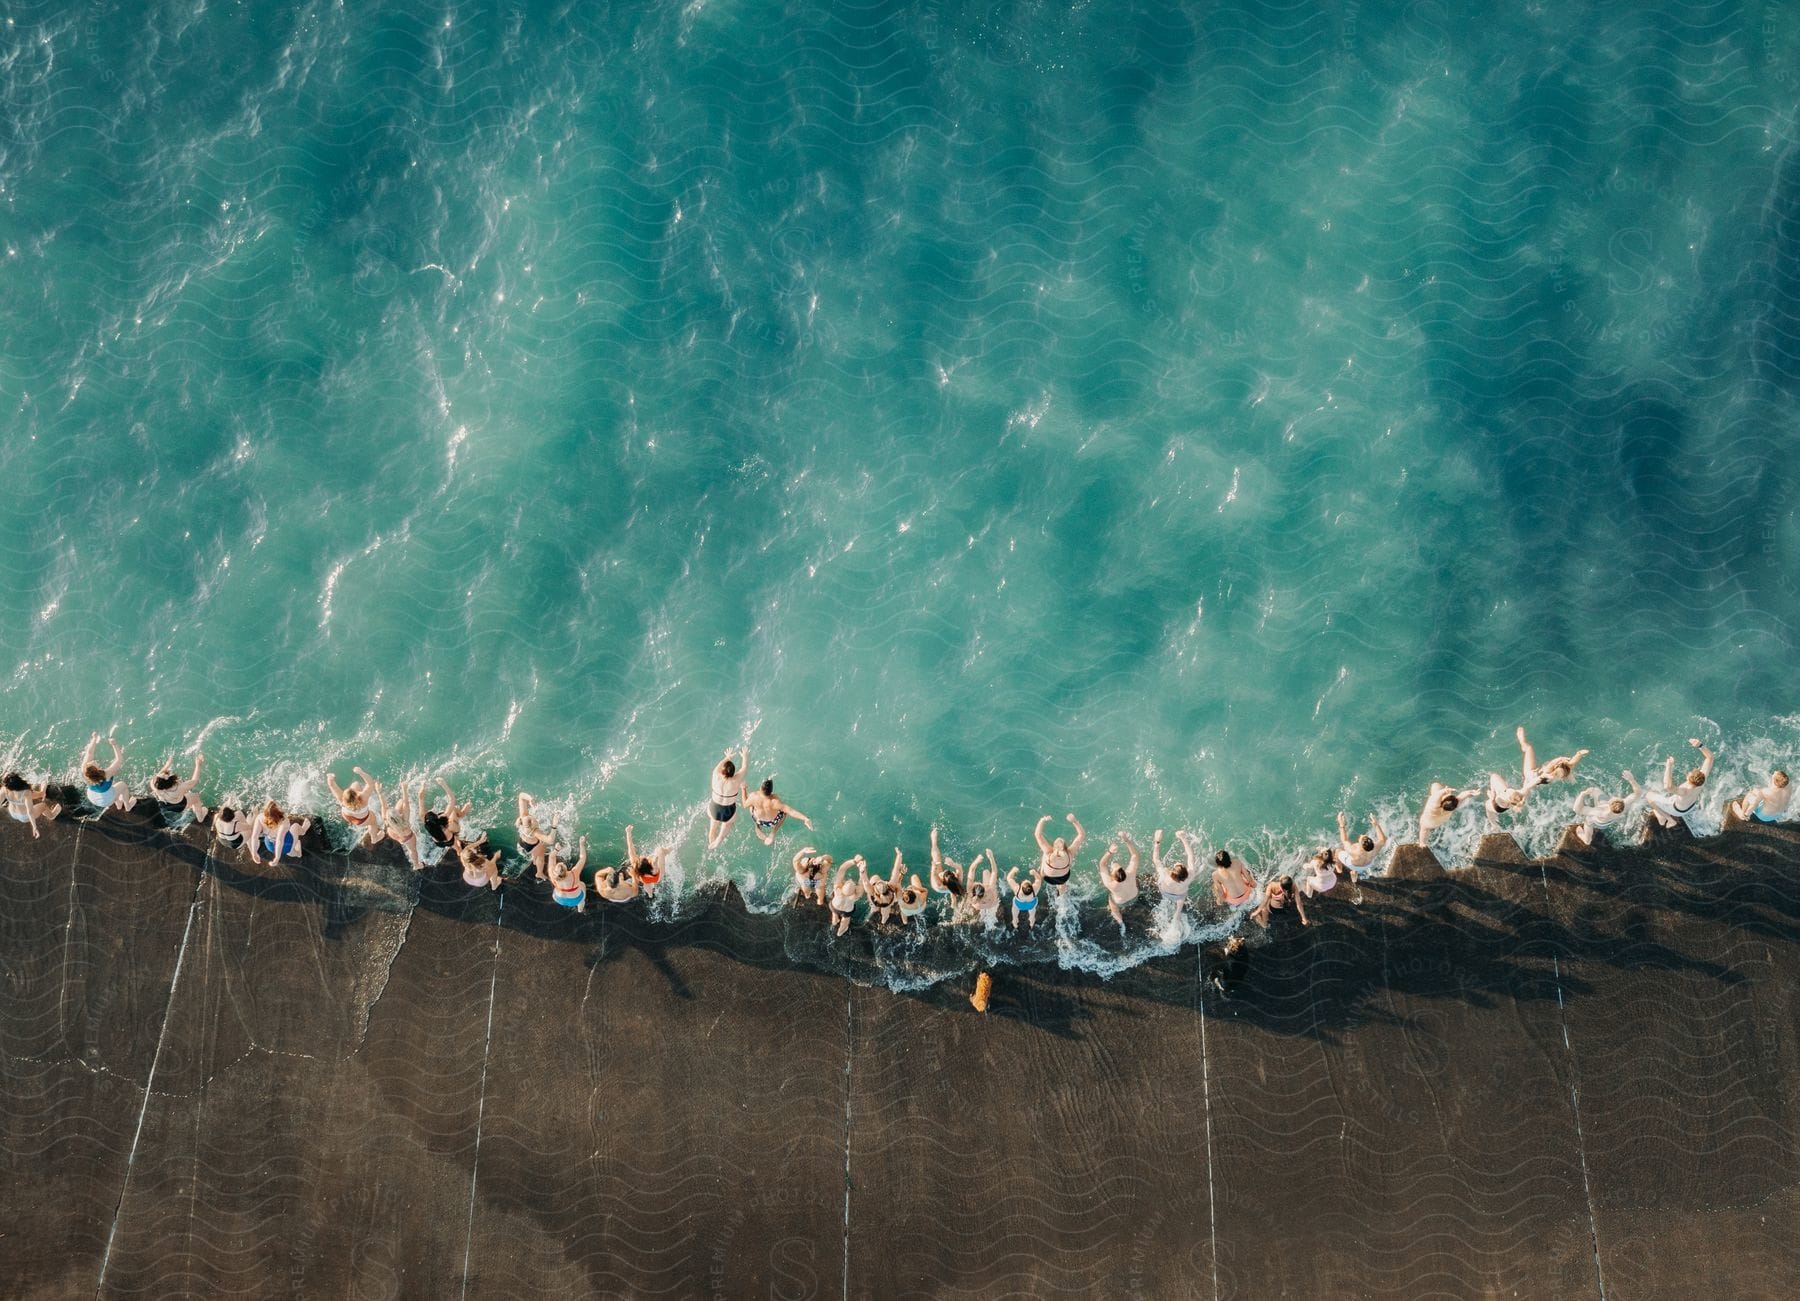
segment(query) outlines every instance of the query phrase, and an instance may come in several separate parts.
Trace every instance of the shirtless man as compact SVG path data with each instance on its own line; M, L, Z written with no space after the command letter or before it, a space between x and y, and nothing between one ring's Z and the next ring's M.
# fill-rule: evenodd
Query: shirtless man
M378 820L375 803L381 787L359 767L353 767L356 780L346 787L340 787L333 772L326 773L328 787L343 819L354 832L352 846L374 845L383 834L382 822Z
M1417 843L1422 846L1427 846L1430 833L1449 822L1460 807L1470 799L1481 793L1480 788L1471 788L1459 791L1434 780L1420 816Z
M900 886L904 873L903 857L900 848L896 847L893 868L889 877L871 876L867 873L866 866L859 872L859 878L870 907L870 920L886 924L891 921L898 905Z
M796 882L793 903L799 903L810 900L823 907L827 905L828 878L834 863L829 855L821 854L811 845L802 847L793 857L792 866Z
M1345 813L1338 813L1339 842L1338 857L1356 871L1367 869L1386 848L1389 842L1387 834L1376 816L1372 814L1370 820L1370 834L1365 834L1353 841L1347 834L1347 819Z
M1138 875L1141 863L1140 853L1128 836L1124 839L1129 853L1128 863L1115 862L1118 851L1118 843L1109 844L1102 856L1097 869L1100 881L1109 896L1108 913L1124 932L1126 925L1123 908L1141 895Z
M1241 861L1235 861L1229 851L1221 850L1214 855L1215 866L1211 878L1213 898L1216 905L1225 908L1246 908L1254 903L1257 893L1257 880Z
M1603 791L1598 787L1587 787L1576 795L1571 812L1576 819L1575 833L1582 844L1591 846L1597 829L1613 824L1625 813L1629 804L1641 796L1642 788L1630 771L1626 770L1622 775L1631 788L1628 794L1603 800Z
M1193 841L1183 829L1175 833L1183 848L1185 859L1165 861L1161 851L1163 831L1159 828L1153 833L1152 862L1160 893L1165 900L1173 902L1171 917L1181 914L1186 905L1193 878L1191 863L1194 858Z
M1777 770L1772 773L1769 785L1752 789L1729 807L1742 819L1764 823L1775 823L1781 821L1785 815L1791 795L1790 777L1785 771Z
M34 839L41 836L37 823L38 819L53 820L63 811L61 804L47 800L47 786L33 786L18 772L10 772L5 775L3 782L7 811L14 820L28 825Z
M1053 842L1045 838L1044 829L1052 815L1045 815L1039 819L1034 833L1041 855L1041 869L1043 886L1055 887L1059 898L1066 893L1075 856L1085 844L1085 831L1072 812L1065 816L1076 833L1072 843L1059 836Z
M840 937L846 933L852 921L858 901L864 893L862 881L866 879L866 860L859 853L846 860L838 867L832 888L829 905L836 935ZM858 879L850 879L848 873L853 866L858 872Z
M203 754L196 751L192 775L184 781L174 771L172 758L151 778L151 793L161 807L166 818L173 820L185 812L191 814L195 822L204 822L210 812L195 790L203 763Z
M780 826L790 815L798 819L810 831L814 829L814 824L806 815L788 805L775 794L773 779L765 779L758 790L745 798L745 805L752 814L755 832L765 845L773 845Z
M1702 766L1691 771L1679 786L1674 783L1674 755L1666 759L1661 797L1646 802L1652 816L1663 828L1672 828L1684 821L1700 802L1700 790L1711 773L1715 755L1696 738L1689 738L1689 744L1700 751L1703 759Z
M1022 880L1019 875L1020 869L1016 866L1009 868L1006 879L1013 898L1012 911L1012 923L1015 930L1022 924L1034 930L1040 890L1045 879L1041 865Z

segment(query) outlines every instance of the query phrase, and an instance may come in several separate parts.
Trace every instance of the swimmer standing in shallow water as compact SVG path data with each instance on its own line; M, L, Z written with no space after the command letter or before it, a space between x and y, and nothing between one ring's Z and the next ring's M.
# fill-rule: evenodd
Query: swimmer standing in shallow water
M1572 813L1576 820L1575 834L1582 844L1592 846L1596 830L1616 823L1625 813L1630 804L1642 796L1642 788L1631 772L1627 770L1621 774L1630 787L1628 794L1604 799L1601 787L1588 787L1577 793L1572 808Z

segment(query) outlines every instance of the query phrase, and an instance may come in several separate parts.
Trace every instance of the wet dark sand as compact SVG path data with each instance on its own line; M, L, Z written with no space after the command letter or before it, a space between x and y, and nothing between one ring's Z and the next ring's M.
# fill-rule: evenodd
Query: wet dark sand
M573 919L522 889L476 896L458 884L325 855L263 874L136 823L50 826L40 842L0 824L0 1054L0 1293L7 1296L1264 1297L1790 1297L1800 1285L1800 833L1762 829L1523 862L1502 840L1470 871L1368 884L1362 906L1327 899L1313 927L1256 950L1233 997L1210 992L1194 949L1105 982L1048 968L1000 969L989 1014L970 1009L967 984L908 997L795 968L787 952L815 917L751 918L727 896L678 924L651 924L629 910Z

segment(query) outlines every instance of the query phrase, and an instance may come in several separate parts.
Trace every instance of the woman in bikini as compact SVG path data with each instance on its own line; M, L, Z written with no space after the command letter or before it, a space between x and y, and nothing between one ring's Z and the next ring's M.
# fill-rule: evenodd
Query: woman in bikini
M790 815L797 819L810 831L814 829L814 824L806 815L786 804L774 792L773 779L764 779L758 791L749 794L744 801L753 817L755 832L765 845L773 845L780 826Z
M1790 775L1780 769L1772 773L1768 785L1752 789L1728 807L1742 820L1770 824L1780 822L1785 816L1791 795Z
M968 871L966 920L991 928L996 923L1001 902L997 887L999 875L996 861L991 849L986 851L987 867L984 872L976 866L976 861L972 859Z
M1340 861L1334 848L1326 847L1317 851L1308 862L1303 872L1300 887L1301 894L1311 897L1327 893L1336 887L1341 879L1351 874L1347 866Z
M1034 837L1041 853L1041 873L1043 886L1055 889L1059 898L1066 893L1075 858L1085 843L1085 831L1072 812L1065 816L1076 834L1071 842L1059 836L1052 842L1045 837L1044 829L1053 815L1043 815L1035 826Z
M1701 767L1692 770L1678 787L1673 781L1675 760L1671 754L1666 760L1662 791L1658 798L1647 801L1652 816L1661 827L1670 828L1684 822L1700 802L1700 790L1710 775L1715 755L1696 738L1690 738L1689 745L1701 751L1703 759Z
M482 833L473 839L456 841L454 851L459 862L463 881L473 888L499 889L504 882L500 868L501 852L487 842L486 834Z
M733 749L727 746L723 758L712 772L708 813L709 822L707 847L709 851L717 847L728 833L730 824L745 793L744 774L747 770L748 755L747 746L737 751L740 761L733 762Z
M546 867L549 853L553 845L555 825L553 817L551 829L547 831L538 823L534 796L521 791L517 797L517 809L515 828L519 850L528 857L538 880L547 879Z
M1303 902L1292 877L1284 874L1269 884L1261 904L1250 916L1266 929L1270 924L1272 912L1276 910L1285 910L1291 906L1301 925L1309 925Z
M933 824L930 834L931 860L928 878L932 889L948 896L950 904L950 922L962 921L966 903L966 882L961 865L954 860L942 856L939 845L938 828Z
M1592 846L1596 830L1616 823L1626 812L1630 804L1641 797L1642 789L1636 778L1627 769L1622 775L1630 787L1629 793L1604 800L1602 788L1587 787L1576 795L1572 808L1573 815L1576 819L1575 832L1582 844Z
M1256 900L1257 882L1247 867L1240 861L1235 861L1227 850L1219 850L1214 857L1215 865L1211 877L1213 899L1216 905L1228 908L1246 908Z
M283 810L275 800L269 800L263 808L257 822L256 834L251 837L249 844L251 858L254 863L261 864L260 850L269 853L271 865L279 864L284 857L298 860L301 856L302 838L311 827L313 821L308 817L295 818Z
M854 855L839 865L833 884L829 902L835 934L840 937L849 929L857 904L863 893L862 880L866 879L866 860L860 855ZM848 874L853 867L858 870L858 879L851 879Z
M552 899L557 905L579 912L585 912L587 888L582 876L587 860L587 841L584 835L578 839L578 858L573 864L565 863L554 846L548 853L546 872L552 888Z
M326 773L328 787L343 819L353 831L352 848L364 845L373 846L383 835L383 819L379 819L375 803L380 794L380 786L359 767L352 767L356 780L346 787L340 787L333 772Z
M795 878L795 893L792 902L797 904L810 900L820 906L826 906L830 875L833 864L831 856L819 853L813 846L804 846L793 856L792 865Z
M904 865L901 850L896 847L894 864L889 877L870 876L865 869L858 874L870 907L870 921L886 925L892 920L898 906L901 882L904 874Z
M1471 788L1459 791L1434 780L1420 815L1417 844L1426 846L1431 832L1446 824L1468 800L1481 793L1480 788Z
M204 755L196 751L192 775L184 781L174 772L172 759L166 762L153 777L150 784L151 793L157 802L167 824L174 826L184 813L189 814L195 823L206 821L209 811L195 790L199 779Z
M130 811L136 802L129 792L125 783L117 777L124 755L110 730L106 738L112 752L111 763L103 766L96 761L95 752L101 739L99 732L93 733L82 757L81 768L86 785L86 800L96 811L95 817L103 815L110 808L117 808L121 813Z
M438 852L434 855L426 854L427 863L441 861L442 854L456 846L461 840L462 820L473 807L468 803L459 804L446 779L440 778L439 785L446 797L446 808L442 813L427 809L425 783L421 782L418 792L418 823Z
M1041 865L1022 881L1019 875L1020 869L1016 866L1009 868L1006 879L1013 898L1012 909L1012 925L1015 930L1023 924L1026 928L1034 929L1040 890L1045 879Z
M900 920L903 926L908 925L916 918L922 917L926 910L929 899L928 891L915 873L907 885L900 890L896 904Z
M1127 835L1124 839L1129 854L1128 863L1117 863L1118 843L1111 843L1104 852L1098 866L1099 879L1108 895L1108 913L1124 932L1126 925L1123 908L1140 896L1139 875L1141 860L1138 848Z
M244 847L247 835L252 832L251 819L229 806L221 806L213 811L212 825L215 838L228 848L237 849Z
M380 822L386 837L404 850L414 871L422 871L425 865L421 855L416 831L413 825L408 782L402 781L399 790L400 797L397 804L390 806L378 786L376 794Z
M1162 830L1158 828L1153 835L1152 850L1152 863L1162 898L1171 903L1171 918L1181 913L1186 905L1192 881L1191 863L1194 857L1194 847L1188 833L1179 829L1175 834L1182 844L1185 858L1181 860L1164 860L1161 852Z
M62 812L62 804L47 800L47 787L43 785L34 787L17 771L7 773L0 785L3 785L8 813L14 820L28 825L34 839L41 836L37 823L38 819L53 820Z
M1526 790L1532 786L1572 780L1575 767L1591 751L1584 748L1569 756L1559 756L1541 765L1537 761L1535 751L1526 738L1525 729L1521 726L1516 729L1516 737L1521 748L1522 758L1522 774Z
M665 847L658 847L649 855L643 856L637 851L633 838L633 826L628 824L625 828L625 838L627 854L626 861L630 866L632 875L640 888L645 894L651 894L662 878L669 849Z

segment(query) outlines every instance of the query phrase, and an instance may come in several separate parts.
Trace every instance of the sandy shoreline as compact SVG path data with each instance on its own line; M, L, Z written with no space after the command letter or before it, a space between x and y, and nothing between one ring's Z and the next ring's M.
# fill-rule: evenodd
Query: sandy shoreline
M1475 867L1435 879L1370 881L1362 908L1328 902L1311 929L1257 952L1233 998L1208 991L1192 948L1105 981L1044 966L1000 970L991 1013L973 1013L960 986L900 996L794 966L820 921L808 912L756 917L727 895L663 924L622 912L574 919L520 891L484 895L380 861L318 856L268 876L136 823L54 824L37 843L10 822L0 829L0 955L6 975L2 1276L5 1294L473 1295L868 1296L1409 1296L1788 1295L1800 1279L1800 832L1760 828L1526 862L1498 841Z

